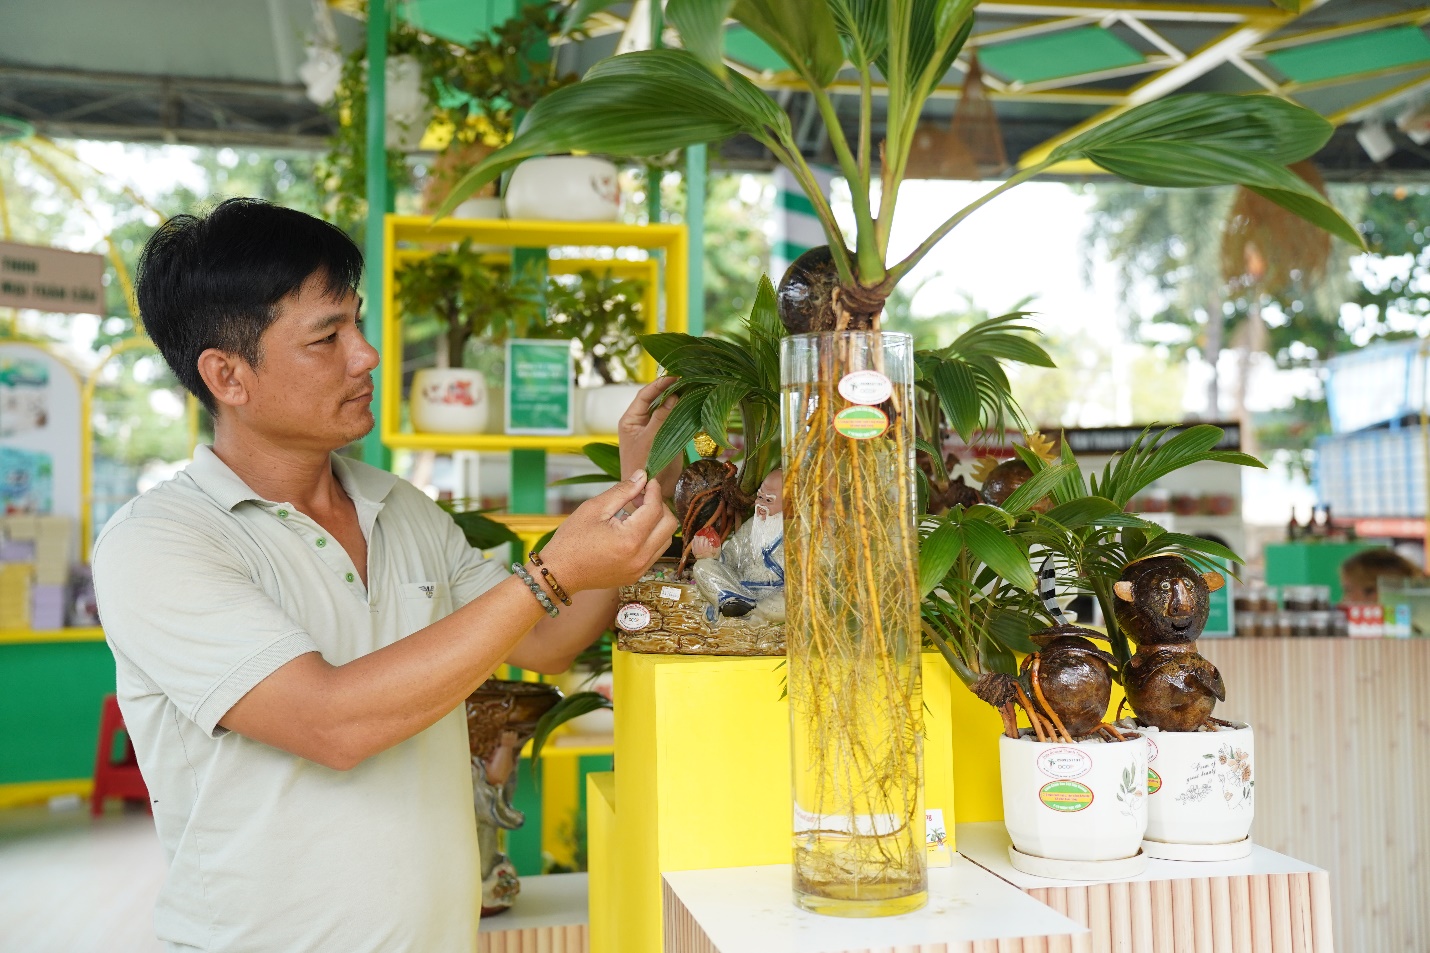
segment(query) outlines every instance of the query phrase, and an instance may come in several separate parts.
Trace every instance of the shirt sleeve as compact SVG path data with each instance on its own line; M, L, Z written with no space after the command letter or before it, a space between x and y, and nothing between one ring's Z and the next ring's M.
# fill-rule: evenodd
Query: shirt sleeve
M259 587L242 557L187 523L165 518L131 516L109 527L97 543L93 554L93 573L101 623L113 650L134 665L151 691L162 694L213 738L226 732L217 723L239 699L278 668L301 655L319 650L309 634Z
M435 527L449 570L448 583L454 611L463 607L488 591L511 575L503 560L496 558L484 558L482 551L470 546L461 530L450 516L429 499L427 503L435 523Z

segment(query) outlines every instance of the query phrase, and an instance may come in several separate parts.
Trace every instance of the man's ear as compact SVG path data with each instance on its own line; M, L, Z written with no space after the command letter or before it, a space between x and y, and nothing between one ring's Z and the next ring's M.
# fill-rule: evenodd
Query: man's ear
M239 406L247 403L250 397L248 386L252 378L250 366L236 355L214 348L209 348L201 353L196 361L198 373L219 406Z
M1211 571L1201 574L1206 583L1209 592L1214 592L1222 588L1225 584L1225 579L1223 575L1217 572Z
M1134 594L1135 592L1133 583L1129 581L1117 581L1114 586L1114 591L1117 597L1122 600L1130 603L1134 601Z

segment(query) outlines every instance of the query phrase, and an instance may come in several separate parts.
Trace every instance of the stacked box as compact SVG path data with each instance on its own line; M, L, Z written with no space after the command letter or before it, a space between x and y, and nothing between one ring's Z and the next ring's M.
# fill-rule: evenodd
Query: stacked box
M0 630L30 628L31 590L33 575L33 565L26 563L0 563Z
M73 520L62 516L35 516L35 576L37 584L62 588L68 584L71 561L72 538L74 531Z
M66 585L36 583L31 588L31 607L29 625L33 630L50 630L63 628L65 623L65 601Z

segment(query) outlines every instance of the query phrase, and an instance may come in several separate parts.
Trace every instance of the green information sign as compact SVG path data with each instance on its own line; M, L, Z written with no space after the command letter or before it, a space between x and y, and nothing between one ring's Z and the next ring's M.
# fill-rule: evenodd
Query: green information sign
M1235 634L1232 613L1234 580L1229 567L1223 560L1212 560L1218 564L1218 569L1224 576L1226 583L1222 588L1209 594L1209 611L1208 620L1202 634L1209 637L1228 636Z
M506 346L506 391L505 430L510 434L553 435L570 435L573 431L574 370L569 341L509 340Z

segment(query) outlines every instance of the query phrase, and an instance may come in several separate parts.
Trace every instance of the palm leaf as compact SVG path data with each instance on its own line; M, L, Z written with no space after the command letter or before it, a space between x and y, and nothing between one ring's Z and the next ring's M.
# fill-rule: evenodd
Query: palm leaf
M679 31L684 48L699 58L701 62L717 76L724 80L727 71L723 56L725 22L735 4L735 0L669 0L665 10L666 19Z
M1030 566L1027 552L1011 537L983 521L965 519L961 525L966 545L971 552L999 576L1015 586L1026 591L1033 591L1038 583Z
M736 0L732 14L738 21L772 48L805 80L820 87L829 87L845 63L844 52L829 4L823 0Z
M925 596L940 585L957 560L964 547L963 533L956 523L948 521L940 521L939 525L922 540L919 551L919 573L920 595Z
M768 96L737 72L718 78L692 53L685 50L660 49L627 53L603 60L591 69L583 81L562 88L540 99L528 114L520 132L512 141L486 158L459 180L437 214L447 216L459 203L527 157L584 151L629 156L656 156L691 145L720 141L744 133L773 148L792 140L787 114Z
M714 389L702 386L691 388L681 393L679 400L657 432L652 444L646 467L648 473L657 474L680 454L685 446L703 427L705 397Z
M877 60L883 56L888 38L888 23L887 0L829 0L829 5L838 31L844 37L846 53L856 69L866 69Z
M577 717L601 709L609 709L613 707L611 701L598 692L588 691L573 693L564 697L538 720L531 742L531 759L533 763L539 763L540 754L551 734L560 725Z

